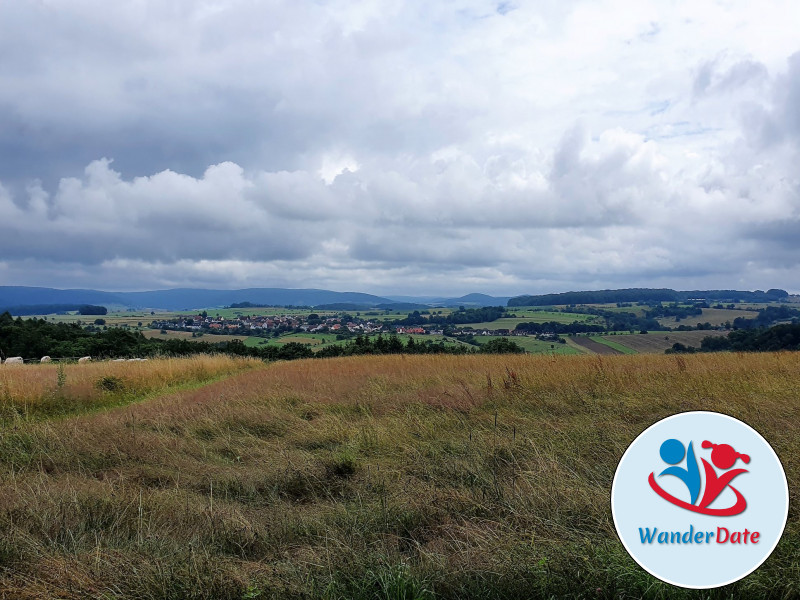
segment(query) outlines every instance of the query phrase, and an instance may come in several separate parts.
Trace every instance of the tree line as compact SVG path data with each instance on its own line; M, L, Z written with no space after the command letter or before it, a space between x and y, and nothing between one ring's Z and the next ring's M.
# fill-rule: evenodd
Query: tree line
M76 311L82 315L106 315L108 311L106 307L93 305L79 304L43 304L39 305L32 305L10 306L0 308L0 313L8 312L13 315L20 316L44 315L66 313Z
M581 333L597 333L606 332L606 326L597 324L591 324L583 322L563 323L552 321L543 323L531 322L520 323L515 327L515 331L528 334L537 335L547 333L570 335Z
M702 339L699 348L678 343L674 344L666 353L686 353L727 351L744 352L759 352L788 350L795 351L800 350L800 324L793 323L791 324L781 324L769 328L749 329L741 329L732 331L726 336L708 336Z
M438 325L442 326L489 322L495 321L506 315L506 308L502 306L492 306L494 307L468 308L462 307L448 314L429 314L427 315L416 310L408 314L407 318L386 322L392 325Z
M682 306L676 303L674 303L666 306L662 305L653 306L644 313L647 318L657 318L676 317L678 320L695 316L701 316L703 308L710 308L707 303L688 305L690 306Z
M728 290L702 290L680 291L663 288L659 289L647 288L630 288L626 289L585 291L576 291L560 293L537 295L525 295L512 298L507 303L508 307L517 306L537 306L583 304L629 303L634 302L684 302L697 299L718 301L725 300L736 302L768 302L779 301L789 296L787 291L780 289L770 289L765 292L761 290L750 291Z
M737 317L733 322L734 329L757 329L767 327L776 322L792 319L797 319L800 315L800 310L786 306L771 306L759 310L758 315L754 318Z

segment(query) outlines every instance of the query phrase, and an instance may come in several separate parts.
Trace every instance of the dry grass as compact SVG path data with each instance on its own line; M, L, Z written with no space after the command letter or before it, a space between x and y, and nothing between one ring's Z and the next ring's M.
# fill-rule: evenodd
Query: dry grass
M16 415L21 417L64 412L72 412L104 406L125 399L132 401L154 392L176 385L201 383L256 367L261 364L258 360L234 358L224 355L201 355L189 358L155 359L139 362L124 362L104 361L85 364L54 364L0 366L0 416L5 418Z
M800 383L800 354L658 356L418 356L358 357L273 364L197 389L185 389L123 408L56 421L19 423L5 429L0 440L0 585L9 597L123 598L385 598L700 597L655 581L629 560L613 532L608 497L616 461L637 434L663 416L686 409L719 410L747 421L769 439L784 462L793 498L800 490L800 439L796 417ZM783 542L763 567L741 582L701 597L792 597L798 595L800 532L797 512L792 509Z

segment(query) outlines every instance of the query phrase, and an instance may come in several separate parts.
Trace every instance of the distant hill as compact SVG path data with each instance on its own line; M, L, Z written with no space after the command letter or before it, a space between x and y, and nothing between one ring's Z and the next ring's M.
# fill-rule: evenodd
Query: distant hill
M51 312L84 304L142 309L185 310L229 306L233 304L250 303L254 306L347 306L351 310L363 310L374 308L397 310L420 310L432 307L459 307L475 308L494 306L539 306L555 304L583 304L662 301L667 302L700 299L716 302L764 302L788 299L788 292L777 289L762 291L710 290L678 291L667 289L635 288L629 289L569 292L553 294L517 296L513 298L474 293L454 298L396 296L389 298L358 292L339 292L319 289L253 288L230 290L184 288L137 292L115 292L81 289L57 289L40 287L0 286L0 312L10 309L11 314L31 314L32 305Z
M57 289L40 287L0 286L0 312L9 309L12 314L42 314L25 308L33 306L51 307L60 311L65 306L74 306L85 304L143 309L188 310L200 308L219 307L248 303L253 306L305 306L322 307L330 305L342 306L347 305L349 310L362 310L373 308L396 310L412 310L429 308L433 306L462 306L475 307L504 305L509 297L494 297L483 294L470 294L457 298L444 298L403 296L389 298L358 292L340 292L318 289L255 288L228 290L184 288L137 292L112 292L83 289Z
M391 295L386 297L393 303L423 304L428 305L432 302L442 299L438 296L419 296L397 295Z
M479 293L472 293L456 298L445 298L432 300L430 304L447 307L456 307L458 306L473 307L504 306L511 298L509 297L497 297Z
M719 302L768 302L786 299L789 295L786 291L778 289L771 289L767 291L708 290L679 291L663 288L659 289L645 288L630 288L624 289L569 292L539 295L525 295L512 298L508 301L508 306L535 306L577 304L595 304L625 302L681 302L689 300L705 300Z
M346 311L353 312L357 311L368 310L371 308L377 308L377 306L368 304L359 304L348 302L338 302L340 303L321 304L313 306L316 309L322 311Z
M431 304L424 304L409 302L397 302L390 304L382 304L375 307L382 310L401 311L426 310L431 308Z
M128 305L118 293L81 289L69 289L65 290L40 287L6 286L0 286L0 308L7 307L19 307L33 305L79 305L83 304L106 305Z
M6 306L0 307L0 313L8 312L14 316L49 315L53 314L66 313L74 311L79 311L82 305L78 304L47 304L43 305Z
M131 306L174 310L226 306L236 303L249 302L255 305L270 306L316 306L324 304L347 303L370 306L390 302L387 298L356 292L339 292L316 289L255 288L232 290L194 289L186 288L147 292L134 292L119 294L128 300Z
M295 305L300 306L314 306L322 304L347 303L370 306L392 303L389 299L369 294L354 292L339 292L315 289L258 288L231 290L197 289L188 288L138 292L108 292L93 290L63 290L48 288L13 286L0 286L0 310L11 307L18 308L33 305L78 305L82 304L105 305L117 305L132 308L175 310L228 306L235 303L249 302L254 305L275 306Z

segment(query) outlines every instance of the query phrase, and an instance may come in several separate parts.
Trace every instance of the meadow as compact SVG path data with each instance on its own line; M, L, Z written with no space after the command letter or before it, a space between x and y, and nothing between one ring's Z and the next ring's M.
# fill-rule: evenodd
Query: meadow
M240 337L246 345L257 345L266 344L274 346L280 346L294 342L309 346L313 351L317 351L325 347L333 345L346 345L355 339L356 335L338 340L336 333L289 333L276 338L272 337L263 338L255 337ZM436 343L443 342L447 345L464 345L472 347L451 337L441 335L423 334L402 334L382 333L384 339L394 335L405 345L411 337L417 342L429 341ZM214 342L217 336L207 335L197 340ZM378 337L378 334L370 334L366 336L373 340Z
M731 309L703 308L701 315L696 315L679 320L674 317L662 318L657 319L659 323L665 326L674 328L682 324L692 326L698 323L709 323L715 327L723 326L726 322L731 323L737 318L753 319L758 316L758 312L753 310Z
M676 589L647 575L628 557L614 533L608 496L616 463L635 436L658 419L679 411L698 409L723 411L751 424L771 442L786 468L792 498L798 494L800 445L797 412L800 383L800 353L669 356L373 356L265 364L216 358L68 366L62 394L71 411L53 410L50 399L58 387L58 370L46 365L3 367L4 420L0 445L0 591L14 598L293 598L362 599L663 598L796 597L800 591L800 523L793 507L784 537L770 559L752 575L720 590L700 592ZM202 367L210 381L187 386L187 374ZM102 384L116 376L121 388Z
M463 325L463 327L471 327L476 330L487 329L505 329L514 330L521 323L537 323L554 322L564 324L570 324L575 322L588 323L604 323L603 319L599 319L589 314L577 313L567 313L537 310L519 310L511 307L508 311L518 316L514 317L502 317L494 321L478 323L472 323Z
M636 354L637 351L621 343L613 337L597 336L593 336L592 339L618 352L615 353L630 354ZM623 342L626 338L622 338Z
M255 346L269 338L253 336L218 334L201 333L193 336L193 332L166 330L162 331L155 329L146 329L142 331L142 335L147 338L165 339L181 339L191 341L214 343L228 342L238 340L249 346Z

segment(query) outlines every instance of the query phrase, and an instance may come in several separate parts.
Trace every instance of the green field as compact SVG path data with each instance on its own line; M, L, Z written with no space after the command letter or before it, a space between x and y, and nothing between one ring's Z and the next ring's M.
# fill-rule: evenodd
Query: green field
M619 342L608 337L600 336L592 336L592 339L613 349L617 350L623 354L637 354L636 350L633 349Z
M605 321L592 315L584 314L552 312L539 311L528 313L521 313L517 311L512 311L519 316L515 318L503 317L491 322L472 323L456 325L457 327L464 328L470 327L477 330L486 329L494 330L503 329L514 330L518 324L531 322L536 323L554 322L562 324L570 324L576 322L593 322L604 323Z
M110 313L106 315L79 315L75 313L71 313L63 315L41 315L27 316L22 318L35 318L44 319L52 323L77 323L79 321L85 325L92 325L96 319L101 319L105 320L107 326L112 326L127 325L132 328L136 329L139 322L141 322L143 327L147 327L151 321L158 318L148 312L140 312L120 312Z
M674 317L662 318L657 319L660 324L673 328L682 324L687 325L694 326L698 323L705 323L707 322L716 327L721 326L728 322L732 323L735 319L740 317L748 319L752 319L758 316L758 313L754 311L731 309L724 309L704 308L701 315L697 315L684 318L679 321Z
M308 345L314 347L340 342L336 338L336 334L306 333L292 333L283 335L277 338L271 336L262 339L267 345L283 345L287 343L294 342Z
M146 329L141 331L146 338L167 339L181 339L189 341L202 342L213 344L218 343L236 341L241 341L247 346L257 346L269 338L265 338L254 336L230 335L222 334L199 334L194 337L192 332L174 331L168 330L164 334L160 330Z
M555 321L561 323L571 323L575 321L584 322L597 318L593 315L582 313L569 313L558 311L540 309L528 307L508 307L506 312L514 314L519 318L523 318L525 322L534 322L538 323Z
M589 305L593 308L598 308L607 311L617 313L632 313L640 317L643 317L648 308L647 306L641 306L635 305L628 307L619 307L614 304L600 304L596 305Z
M510 336L501 338L508 339L522 347L528 352L532 354L548 354L569 355L578 354L579 351L565 343L545 341L541 341L532 336ZM486 336L478 335L473 338L482 344L495 339L500 339L498 336Z
M319 350L330 345L344 345L354 340L356 336L339 340L336 339L336 334L300 333L293 333L284 335L278 338L266 338L267 343L271 345L283 345L290 342L295 342L309 345L315 351ZM405 345L409 338L413 338L416 342L421 342L430 341L435 343L442 342L452 345L463 345L472 346L446 336L436 335L414 334L398 334L396 335ZM390 333L383 333L381 334L385 339L395 334ZM370 334L368 337L372 339L376 338L379 334Z

